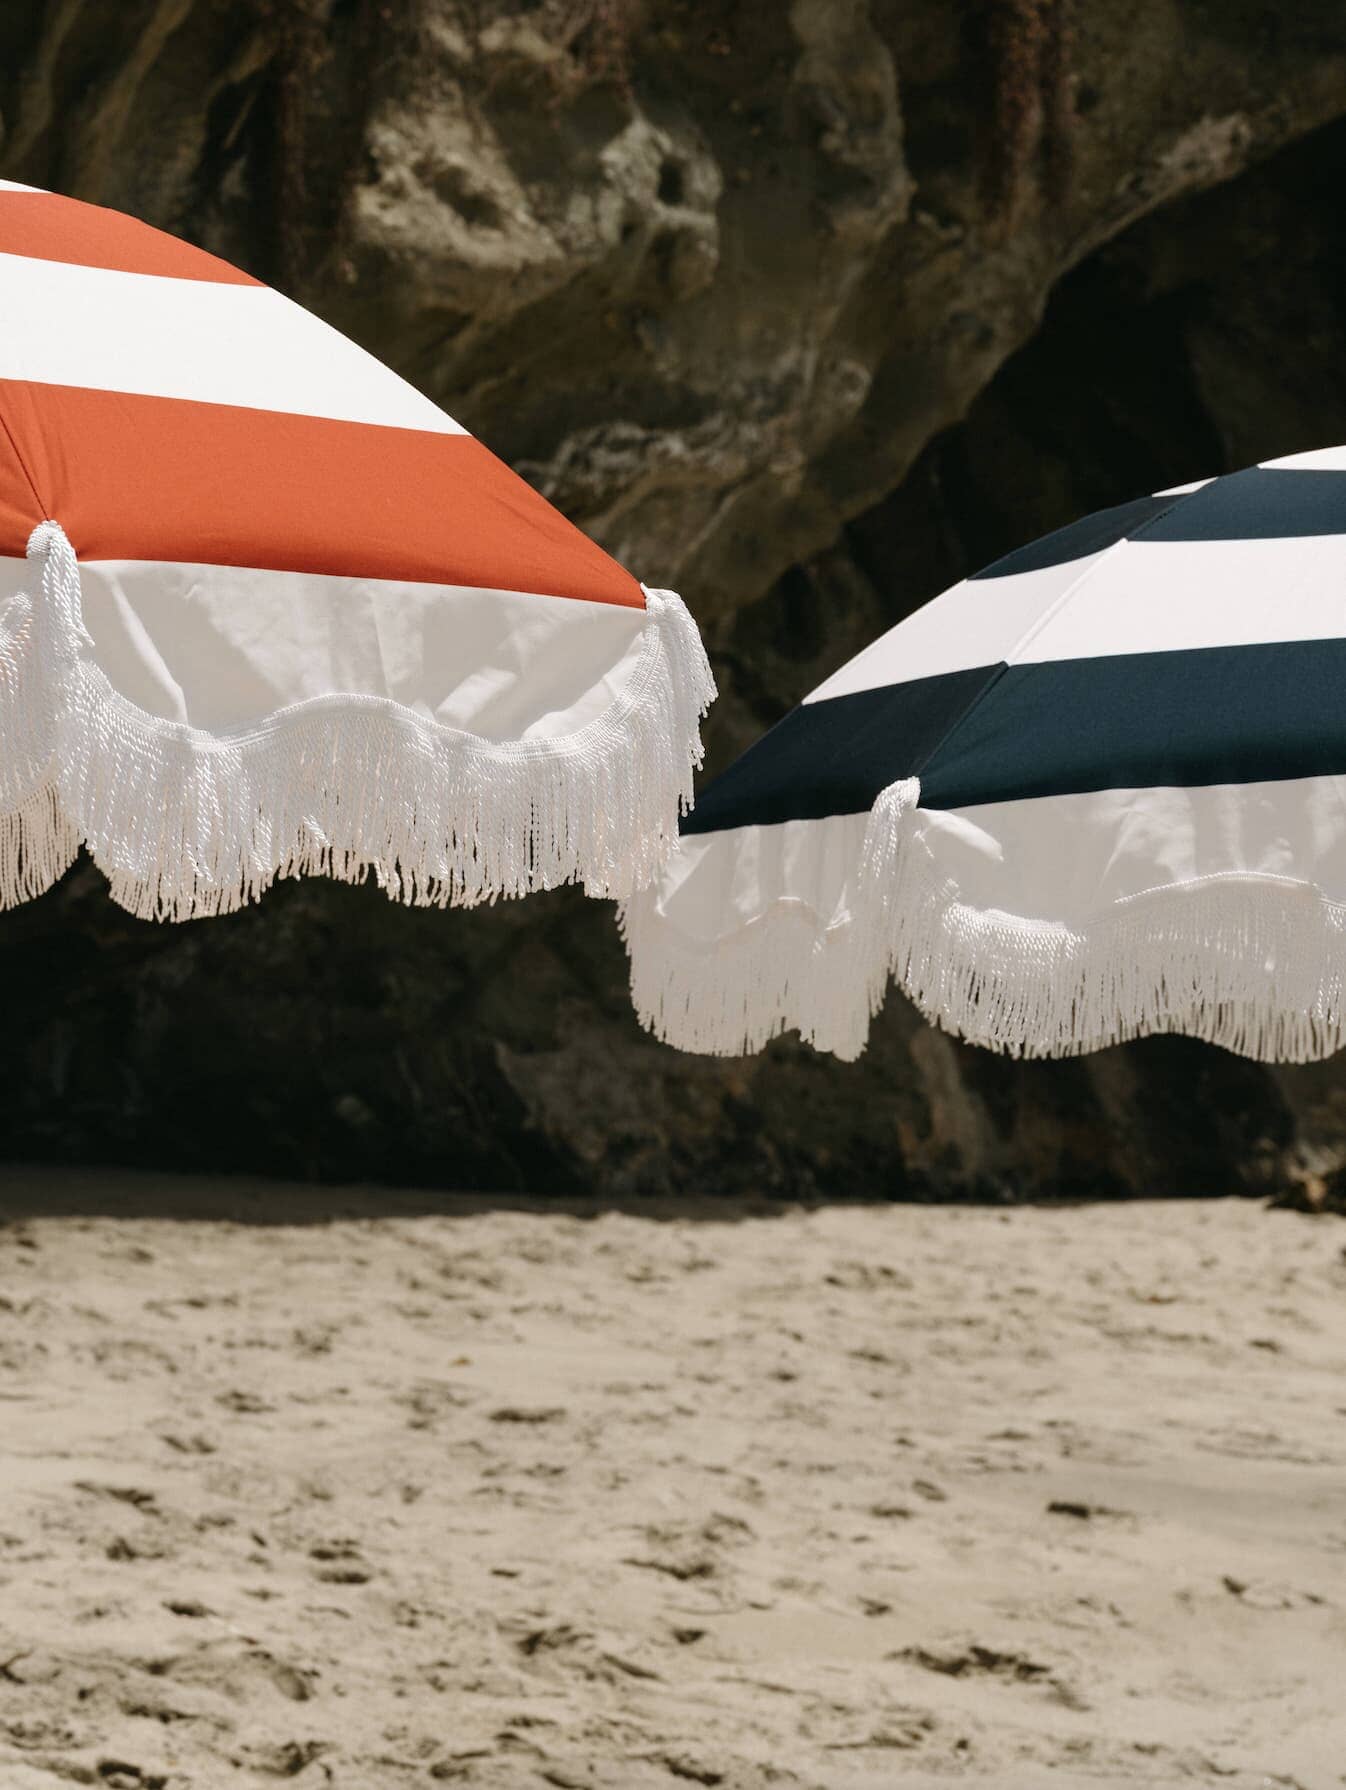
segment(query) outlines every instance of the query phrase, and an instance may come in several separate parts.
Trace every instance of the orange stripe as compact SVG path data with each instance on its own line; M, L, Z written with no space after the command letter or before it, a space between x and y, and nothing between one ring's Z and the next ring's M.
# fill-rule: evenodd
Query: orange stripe
M257 285L261 282L222 260L127 215L109 209L49 193L0 191L0 253L128 272L220 283Z
M0 554L22 554L31 528L46 516L61 523L82 559L138 559L221 564L514 590L644 607L638 582L473 438L165 398L0 379Z

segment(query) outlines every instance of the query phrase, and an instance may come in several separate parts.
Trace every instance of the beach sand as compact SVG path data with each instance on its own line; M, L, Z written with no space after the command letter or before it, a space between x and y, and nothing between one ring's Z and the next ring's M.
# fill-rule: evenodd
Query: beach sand
M1228 1785L1326 1790L1346 1783L1346 1227L1235 1201L1014 1208L712 1206L601 1214L400 1195L9 1169L0 1192L0 1788L334 1785L346 1790L409 1786L766 1787Z

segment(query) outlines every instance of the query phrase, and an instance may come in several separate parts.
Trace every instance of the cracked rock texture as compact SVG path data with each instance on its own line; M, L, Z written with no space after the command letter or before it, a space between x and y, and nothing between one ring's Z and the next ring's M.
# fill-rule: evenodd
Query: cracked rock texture
M1334 0L1285 9L1262 0L802 0L766 7L715 0L214 0L0 0L0 173L125 208L231 257L329 317L433 395L645 579L680 588L704 627L724 693L708 729L713 763L723 763L861 643L971 567L1086 508L1346 435L1346 20ZM1261 1069L1183 1040L1149 1041L1078 1062L1020 1066L954 1044L891 999L860 1065L841 1066L786 1039L751 1061L683 1058L641 1035L624 997L624 961L609 912L568 892L478 914L408 913L367 889L292 884L232 919L159 929L123 916L85 864L46 899L0 919L5 1153L630 1196L676 1188L933 1197L1096 1191L1267 1190L1330 1198L1346 1165L1346 1069Z

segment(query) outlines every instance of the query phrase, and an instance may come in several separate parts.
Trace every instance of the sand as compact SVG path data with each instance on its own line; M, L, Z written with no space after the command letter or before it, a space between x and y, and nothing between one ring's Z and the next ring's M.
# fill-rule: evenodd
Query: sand
M341 1786L770 1787L1264 1785L1324 1790L1346 1781L1346 1227L1235 1201L1012 1209L707 1207L600 1213L139 1177L6 1170L0 1191L0 1787Z

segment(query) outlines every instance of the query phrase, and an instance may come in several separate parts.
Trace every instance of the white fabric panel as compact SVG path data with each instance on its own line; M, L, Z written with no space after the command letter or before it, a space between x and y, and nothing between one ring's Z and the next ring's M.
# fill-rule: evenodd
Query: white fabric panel
M795 905L825 926L846 922L869 815L864 813L682 836L649 896L656 910L686 939L705 946L729 938L779 904Z
M0 179L0 191L33 192L38 192L44 190L19 183Z
M927 848L940 880L949 879L960 901L977 910L1082 927L1136 897L1161 889L1198 886L1210 879L1241 875L1309 885L1346 902L1346 779L1328 776L1256 784L1110 791L981 805L957 811L920 811L911 818L912 846ZM796 904L828 927L848 920L868 814L728 830L683 838L656 886L654 905L685 939L702 945L725 940L781 903Z
M214 732L247 725L295 703L333 693L384 696L435 721L496 741L570 734L610 707L629 676L648 617L644 610L534 594L249 569L106 560L80 564L82 607L98 663L115 689L149 714ZM25 561L0 558L0 600L33 584Z
M757 1049L783 1028L849 1061L859 1055L892 975L929 1018L973 1042L1032 1056L1070 1054L1146 1033L1181 1031L1264 1061L1315 1061L1346 1044L1346 778L1324 777L1246 786L1130 791L989 805L952 814L914 809L915 781L883 791L872 815L741 829L683 841L657 883L622 909L636 1009L655 1034L682 1048L731 1055Z
M1096 554L1040 570L959 583L890 629L803 699L806 703L928 676L987 665L1008 658L1048 608L1104 555Z
M1232 875L1251 875L1312 884L1334 899L1346 899L1346 778L1324 776L1249 784L1116 790L987 804L949 812L921 811L914 829L969 905L1079 925L1134 897L1156 890Z
M138 274L0 253L0 378L194 400L445 433L464 433L460 426L399 376L335 330L271 288Z

